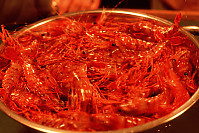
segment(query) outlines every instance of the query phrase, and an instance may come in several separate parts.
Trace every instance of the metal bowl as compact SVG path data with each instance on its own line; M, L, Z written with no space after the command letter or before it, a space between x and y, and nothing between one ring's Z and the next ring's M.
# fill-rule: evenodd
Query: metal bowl
M45 19L42 20L28 26L18 31L13 36L17 36L28 30L40 28L40 26L47 24L50 22L58 20L63 18L64 17L68 17L79 21L86 22L94 22L98 18L96 17L102 13L102 12L107 14L108 15L108 19L114 17L117 21L128 22L135 22L140 19L154 21L161 25L172 25L173 23L164 19L154 16L141 13L122 10L97 10L93 11L88 11L72 13L68 13L61 16L55 16ZM169 114L156 120L149 122L145 124L129 128L111 131L104 131L107 132L111 133L126 132L141 132L156 127L174 119L182 114L192 106L198 100L199 96L199 88L191 97L188 101L178 108ZM53 133L75 133L78 131L73 131L57 129L38 124L28 120L14 112L1 102L0 103L0 110L1 110L10 117L26 126L30 127L38 131ZM189 37L190 40L198 47L199 47L199 43L195 37L191 34L182 28L181 27L181 32ZM100 133L105 133L103 132L97 132ZM86 133L90 133L88 132L83 132Z

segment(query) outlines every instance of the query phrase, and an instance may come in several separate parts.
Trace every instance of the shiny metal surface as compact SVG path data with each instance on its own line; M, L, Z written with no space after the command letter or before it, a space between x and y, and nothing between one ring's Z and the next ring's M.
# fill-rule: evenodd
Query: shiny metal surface
M163 117L158 119L139 126L119 130L111 131L107 131L110 133L115 133L124 132L122 133L131 132L140 132L153 128L157 126L165 123L174 119L182 114L188 109L198 100L199 96L199 90L197 90L195 94L183 105L171 113ZM158 22L163 25L172 25L172 23L164 19L157 17L141 13L135 12L131 12L122 10L107 10L103 13L107 13L108 17L115 17L120 21L124 21L133 22L139 19L154 20ZM4 113L10 117L26 126L30 127L38 131L53 133L78 133L74 131L69 131L57 129L52 128L37 124L30 121L18 115L12 111L1 102L0 103L0 108ZM91 11L75 13L69 13L64 15L64 17L78 18L81 21L86 21L84 20L91 22L95 20L98 15L102 13L102 10L94 10L96 11ZM25 28L24 28L18 32L16 32L15 35L16 36L21 33L19 33L19 32L28 31L26 30L37 28L41 25L47 24L49 22L59 19L63 17L57 16L53 17L51 17L38 22ZM181 31L185 34L195 43L198 48L199 44L196 38L191 34L184 29L182 27ZM103 132L96 132L99 133L105 133ZM83 132L86 133L88 132Z
M194 35L199 36L199 26L183 26L184 29L188 31Z

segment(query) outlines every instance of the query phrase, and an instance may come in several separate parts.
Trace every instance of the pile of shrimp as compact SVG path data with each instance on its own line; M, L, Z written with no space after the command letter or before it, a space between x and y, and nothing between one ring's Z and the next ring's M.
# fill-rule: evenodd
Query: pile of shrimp
M29 120L40 124L59 129L81 131L101 131L114 130L137 126L159 118L168 114L185 103L196 91L198 87L198 72L199 60L198 49L192 41L185 35L181 33L179 24L181 17L181 13L176 16L173 26L159 26L156 21L142 20L130 23L117 21L115 18L108 19L102 15L97 18L95 22L82 22L65 17L52 21L37 27L25 31L14 37L2 26L2 31L0 35L3 42L0 55L0 98L2 102L15 112Z

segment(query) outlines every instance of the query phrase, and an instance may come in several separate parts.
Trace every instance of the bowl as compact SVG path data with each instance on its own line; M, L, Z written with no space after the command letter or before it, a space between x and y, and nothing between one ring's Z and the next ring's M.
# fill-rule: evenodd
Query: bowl
M129 11L127 10L96 10L92 11L87 11L81 12L69 13L59 16L55 16L44 19L33 24L27 26L21 29L14 34L14 36L19 36L25 32L29 30L40 29L40 26L45 25L47 25L52 22L67 17L83 22L95 22L99 15L103 13L107 14L108 18L113 18L113 17L118 21L125 22L129 22L129 23L138 21L139 20L156 21L158 25L162 25L163 26L168 25L170 26L174 24L171 22L161 18L154 16L142 13ZM193 105L198 100L199 96L199 90L197 90L191 97L190 99L181 106L167 115L155 120L148 122L144 124L133 127L123 129L108 131L100 131L99 133L107 132L112 133L125 132L123 133L130 132L141 132L156 127L172 120L181 115ZM38 131L53 133L74 133L78 131L63 130L53 128L38 124L28 120L21 116L17 114L10 109L2 102L0 102L0 108L4 113L10 117L26 126L30 127ZM187 35L190 40L199 48L199 44L196 38L191 34L182 28L180 28L180 30L183 34ZM90 132L86 132L84 133L88 133Z

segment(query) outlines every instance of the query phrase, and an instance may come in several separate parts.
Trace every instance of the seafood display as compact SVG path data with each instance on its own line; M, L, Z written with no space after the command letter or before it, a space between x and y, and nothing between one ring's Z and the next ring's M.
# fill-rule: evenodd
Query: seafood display
M17 35L13 36L2 26L0 35L2 42L0 53L0 100L13 111L29 120L39 124L59 129L79 131L104 131L121 129L141 125L162 117L170 113L185 103L195 93L198 88L198 73L199 60L198 49L192 41L185 35L181 33L179 24L181 19L181 14L177 15L172 26L164 25L160 25L155 21L150 21L141 19L135 22L121 22L113 17L108 19L106 14L100 14L95 22L80 21L79 19L64 17L24 31Z

